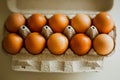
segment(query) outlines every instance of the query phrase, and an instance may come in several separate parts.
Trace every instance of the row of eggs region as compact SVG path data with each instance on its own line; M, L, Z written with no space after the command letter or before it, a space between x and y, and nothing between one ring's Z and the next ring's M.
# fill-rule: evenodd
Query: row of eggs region
M8 53L15 54L19 52L23 45L24 43L24 46L27 50L28 51L33 54L38 54L42 52L46 45L47 43L47 48L49 49L51 53L56 54L61 54L65 53L65 52L69 46L70 45L71 50L75 53L79 55L83 55L87 54L89 50L93 47L98 54L103 55L107 55L113 50L114 46L114 42L112 38L108 35L106 34L108 33L113 29L114 25L114 24L110 15L106 12L102 12L98 14L97 14L93 20L92 20L91 20L89 16L84 14L78 14L74 16L71 20L66 16L62 14L55 14L48 20L48 24L53 31L54 33L47 39L46 39L39 33L43 27L44 26L47 24L47 20L45 16L41 14L34 14L30 16L27 20L27 25L31 32L25 39L21 38L22 37L17 34L16 34L19 30L20 26L25 24L26 22L25 18L21 14L17 13L14 13L9 16L8 17L5 23L5 26L8 32L12 32L6 36L3 41L3 46L4 48ZM92 40L85 33L89 28L92 24L92 21L93 21L93 25L97 28L100 34ZM64 34L61 33L65 30L64 29L70 24L73 27L77 34L75 34L69 41L67 38ZM107 20L104 20L105 19Z
M95 50L99 55L103 55L104 56L109 54L114 48L114 42L113 40L109 35L105 34L100 34L96 37L95 37L93 41L85 34L82 33L76 34L72 37L70 41L68 39L64 34L60 33L54 33L46 40L40 33L36 32L33 32L31 33L24 39L19 35L15 33L11 33L6 36L3 41L3 46L5 50L6 51L11 54L15 54L19 53L19 51L23 48L21 47L25 47L28 52L32 54L38 54L42 53L42 52L46 46L50 51L50 52L57 55L62 54L64 54L66 50L70 47L73 52L78 55L83 55L87 54L92 47L92 45Z
M82 33L86 32L87 29L92 25L93 25L98 29L99 33L108 33L113 29L114 25L113 19L112 19L111 15L106 12L102 12L98 14L92 19L87 15L85 14L77 14L71 19L69 19L69 17L63 14L55 14L48 19L43 15L38 13L34 14L33 14L29 17L28 18L26 21L25 17L21 14L17 13L12 13L14 14L9 15L5 23L6 27L6 29L10 32L18 32L18 28L19 29L21 25L27 24L29 29L33 32L40 32L43 26L47 24L49 26L52 28L53 32L63 32L64 29L69 25L70 25L74 28L77 33Z

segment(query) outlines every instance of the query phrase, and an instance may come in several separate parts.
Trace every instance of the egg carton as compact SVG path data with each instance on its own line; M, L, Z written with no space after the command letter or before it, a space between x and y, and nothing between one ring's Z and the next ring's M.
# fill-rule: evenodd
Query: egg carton
M56 72L65 73L82 72L100 71L101 71L103 67L104 59L104 58L108 56L101 56L97 54L94 50L95 49L91 49L88 53L88 54L83 56L79 56L73 53L71 49L69 47L67 50L64 55L55 55L51 54L49 50L46 47L41 54L37 55L32 55L28 53L25 48L21 48L23 49L16 55L12 55L12 63L11 65L13 70L17 71L21 71L38 72ZM76 6L78 7L78 5L81 7L80 9L80 10L75 7L75 11L74 9L73 11L71 6L70 8L71 10L60 10L61 7L56 7L56 9L52 10L54 8L50 7L51 10L44 8L48 8L48 5L45 4L49 2L49 0L45 0L43 1L44 3L45 6L41 7L44 9L39 8L42 6L39 7L38 4L42 4L41 5L43 4L39 2L43 0L39 0L36 2L35 2L36 0L7 0L8 8L13 12L18 12L24 14L24 15L27 19L31 14L36 13L40 13L44 14L47 18L49 18L55 13L62 13L67 15L70 19L77 13L83 13L88 15L92 18L98 13L101 11L106 11L112 7L110 6L113 2L113 0L110 0L109 3L110 4L105 4L104 7L99 5L99 7L98 8L94 8L93 4L94 6L96 2L96 5L104 3L100 0L98 0L98 2L94 0L82 0L83 1L83 5L81 2L81 0L76 0L75 1L80 4L75 4L75 2L71 3L70 2L74 0L72 0L68 0L68 5L74 4L73 6L77 5ZM114 27L114 29L107 35L110 35L113 39L115 43L116 37L116 27ZM90 31L89 29L88 32L90 37L93 38L96 36L96 31L91 27ZM57 0L52 0L51 3L56 1ZM66 8L64 9L67 9L68 8L64 6L66 5L61 6ZM114 50L110 53L114 53L115 49L114 47ZM64 2L64 0L59 0L62 1L62 5ZM31 7L30 6L30 5L36 5ZM26 3L27 1L28 5ZM54 7L55 3L53 6Z

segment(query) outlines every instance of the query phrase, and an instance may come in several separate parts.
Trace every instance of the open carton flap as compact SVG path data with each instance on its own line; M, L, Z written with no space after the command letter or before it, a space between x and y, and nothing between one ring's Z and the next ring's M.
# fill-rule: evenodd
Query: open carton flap
M108 11L112 9L113 5L114 0L113 2L113 0L106 1L108 0L73 0L75 1L71 0L7 0L8 4L8 8L13 12L26 13L32 13L39 12L45 14L52 14L58 12L56 13L72 14L78 13L81 12L93 12Z

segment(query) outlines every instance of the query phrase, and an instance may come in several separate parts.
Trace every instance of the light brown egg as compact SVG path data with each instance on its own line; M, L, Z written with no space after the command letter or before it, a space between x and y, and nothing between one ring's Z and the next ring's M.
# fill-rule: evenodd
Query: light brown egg
M68 26L69 22L68 17L62 14L55 14L50 18L48 23L51 28L52 28L53 32L63 32L66 27Z
M27 23L29 28L32 32L40 32L44 25L45 26L47 22L47 21L45 16L41 14L37 13L34 14L33 14L27 19Z
M70 46L74 53L78 55L82 55L80 56L87 54L90 49L91 49L92 42L90 38L86 35L81 33L77 34L76 34L71 38L70 42Z
M93 41L93 47L98 54L101 55L105 56L106 55L110 54L111 50L112 51L114 47L114 41L113 40L109 35L105 34L99 34Z
M74 28L77 33L83 33L87 31L87 30L91 25L91 20L89 16L84 14L78 14L72 18L71 23L72 27Z
M40 54L45 47L46 40L45 39L42 35L36 32L32 32L34 33L31 33L26 37L25 42L25 47L28 51L29 52L32 54L37 55L35 54Z
M58 55L63 54L66 50L68 47L68 42L69 44L67 37L65 36L61 33L56 33L52 34L48 39L47 42L47 46L51 53Z
M19 52L21 49L23 44L23 40L18 34L14 33L11 33L9 34L4 38L3 43L3 47L5 50L6 51L11 54L15 54L19 53Z
M97 29L98 29L99 33L108 33L113 29L114 25L113 19L112 18L110 14L106 12L102 12L98 14L97 14L93 20L93 26L94 24Z
M18 32L18 31L20 27L21 26L25 24L25 19L23 15L19 13L14 13L10 15L9 15L5 23L6 28L8 31L9 32L16 32L14 33Z

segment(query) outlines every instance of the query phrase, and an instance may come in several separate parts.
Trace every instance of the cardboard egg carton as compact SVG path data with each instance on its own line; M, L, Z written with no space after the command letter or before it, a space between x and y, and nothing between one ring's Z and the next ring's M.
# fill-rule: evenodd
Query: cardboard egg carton
M65 73L82 72L99 71L101 71L103 67L104 58L108 56L101 56L96 53L93 48L90 50L87 55L83 56L79 56L73 53L73 52L69 47L67 50L64 55L55 55L51 54L49 50L46 47L41 54L37 55L32 55L27 52L25 48L21 48L23 49L16 55L12 55L12 63L11 65L13 70L18 71L22 71L39 72L56 72ZM75 14L80 13L86 14L90 16L92 18L98 13L105 10L106 11L111 8L111 7L113 0L110 0L109 3L101 6L99 4L105 3L99 0L98 3L96 0L90 1L92 0L83 0L83 5L80 1L82 0L75 0L76 2L71 3L71 0L66 4L70 5L73 4L72 8L71 6L70 8L72 10L69 10L69 8L64 5L62 5L63 9L59 10L62 7L55 7L57 9L54 9L54 8L55 4L53 4L56 0L52 0L51 2L53 5L52 7L49 7L49 5L43 6L40 5L42 5L41 0L28 0L30 1L26 0L7 0L8 5L9 9L13 12L18 12L24 14L24 15L27 19L31 14L36 13L40 13L44 14L47 18L49 18L55 13L61 13L65 14L71 19ZM87 31L86 35L87 33L90 37L92 39L98 34L94 28L92 28L93 26ZM114 29L107 35L110 35L113 39L115 43L116 37L116 27L114 27ZM72 9L73 6L75 6L80 6L80 10L75 7ZM58 3L63 4L64 0L61 0L60 1L60 3L58 0ZM69 33L72 31L69 31L65 30L67 31L63 34L68 33L73 34L75 33ZM48 0L44 0L43 3L47 3L50 1ZM93 5L99 6L97 8L93 8L95 7ZM27 5L24 5L24 3L26 4L27 1L29 3ZM34 6L31 7L29 6L33 4ZM114 47L114 50L110 53L113 53L115 49ZM71 35L66 35L69 36L70 39ZM64 10L68 8L68 12L67 10ZM44 36L48 36L47 34ZM47 9L50 8L51 10ZM40 6L38 6L39 3ZM22 2L23 4L20 3ZM80 4L77 4L78 3ZM97 4L94 4L95 3ZM52 10L53 9L55 10ZM44 31L43 32L44 34ZM46 31L45 32L46 34Z

